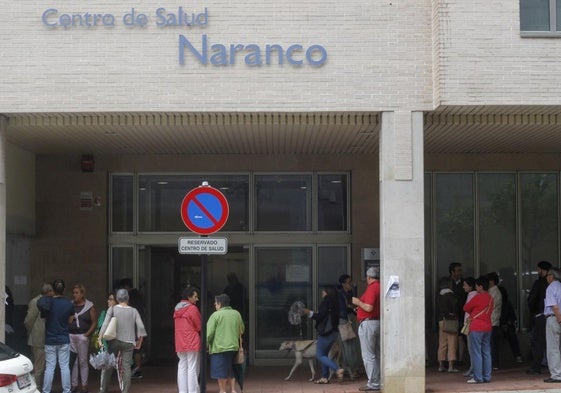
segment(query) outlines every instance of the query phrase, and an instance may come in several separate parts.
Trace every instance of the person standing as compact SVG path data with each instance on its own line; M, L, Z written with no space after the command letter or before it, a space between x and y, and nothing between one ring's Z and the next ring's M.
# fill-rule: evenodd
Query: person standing
M561 270L557 268L552 267L546 275L548 285L544 302L544 313L546 320L546 349L548 365L550 377L543 381L547 383L561 383L561 292Z
M352 302L357 308L357 319L359 323L358 331L361 347L362 356L368 380L366 385L360 388L359 391L379 391L381 386L380 375L380 284L379 280L380 276L380 271L378 267L370 267L366 273L367 288L360 298L353 297Z
M475 280L475 285L477 293L471 300L464 305L463 310L469 314L470 328L468 341L469 345L469 351L471 358L471 363L473 370L473 377L466 382L470 384L487 382L491 381L492 366L491 353L491 335L492 329L491 316L493 309L493 299L488 292L488 280L484 275Z
M89 340L96 328L97 318L97 312L92 302L85 297L86 292L85 287L81 284L75 284L72 289L74 315L69 328L71 344L77 356L76 360L71 371L71 379L73 391L79 391L82 393L87 393L89 370L88 356L89 352ZM81 388L78 387L81 380Z
M199 373L201 340L200 342L201 320L201 316L199 310L196 305L198 301L198 291L193 287L187 287L182 292L182 300L175 307L173 318L174 318L175 338L175 349L179 359L177 375L178 393L199 393L198 377Z
M538 278L534 282L528 296L527 302L532 324L531 330L530 347L532 355L532 364L526 371L527 374L540 374L543 360L545 355L546 347L546 320L544 314L544 300L546 295L546 291L549 284L546 276L552 266L550 262L546 261L540 261L537 265Z
M321 378L315 381L316 384L329 384L329 373L331 369L336 375L339 381L343 381L343 376L344 370L337 365L328 355L338 335L339 315L339 296L334 286L328 285L322 289L322 301L319 306L318 312L314 312L306 308L303 309L303 313L316 321L315 326L317 333L317 351L316 356L322 367Z
M121 356L122 362L122 366L117 372L122 373L122 385L121 392L128 393L131 385L131 368L134 349L140 349L144 339L147 335L143 322L139 313L135 308L128 305L129 295L127 290L122 288L117 291L116 298L118 304L110 308L107 312L106 317L99 333L98 344L102 346L102 338L113 316L117 319L116 338L108 342L108 352L115 354L116 357ZM113 367L101 371L100 393L106 393L108 388L109 382L114 369Z
M241 314L230 306L230 297L225 294L221 294L215 297L215 304L216 311L212 313L207 323L207 341L210 357L210 374L212 379L217 379L219 387L219 393L235 393L235 385L236 381L232 370L234 356L239 349L241 336L245 329Z
M442 277L439 281L439 292L437 300L438 307L439 327L439 344L437 354L439 365L438 372L446 372L445 362L448 361L448 373L456 373L460 371L453 366L456 360L458 337L456 327L455 332L445 331L444 327L445 321L457 321L454 323L459 324L459 317L457 313L458 309L457 302L457 298L451 289L452 283L448 277Z
M24 320L24 324L28 335L28 345L30 346L33 360L34 373L38 390L41 390L45 368L45 319L41 317L37 304L38 299L43 296L53 296L53 290L52 285L48 283L44 283L41 288L40 293L29 302L26 316Z
M487 274L489 285L488 293L493 298L494 306L491 318L492 325L491 344L492 367L494 371L499 369L499 342L501 331L500 325L502 305L502 295L498 286L499 282L499 278L497 272L492 272Z
M129 296L128 305L136 309L140 315L141 319L144 320L145 318L145 303L144 298L142 294L138 289L133 286L133 282L131 278L125 278L120 281L120 288L123 288L127 290ZM135 348L133 352L133 358L134 364L132 370L131 379L143 379L142 368L142 360L143 356L141 348L137 349Z
M354 294L354 288L351 276L347 274L344 274L339 277L339 285L337 288L339 295L339 303L340 311L339 326L346 324L350 324L355 332L356 334L356 314L355 307L352 303L352 298ZM339 342L342 354L342 362L343 368L349 371L351 380L355 380L361 367L360 362L360 343L358 337L347 340L343 340L339 336Z
M54 296L44 296L37 300L37 305L40 311L46 315L45 328L46 333L45 342L46 369L44 374L43 393L50 393L51 391L55 368L57 364L57 358L60 370L63 393L71 393L71 383L69 363L70 351L69 325L74 315L74 308L71 301L63 296L65 285L63 279L57 279L52 284Z

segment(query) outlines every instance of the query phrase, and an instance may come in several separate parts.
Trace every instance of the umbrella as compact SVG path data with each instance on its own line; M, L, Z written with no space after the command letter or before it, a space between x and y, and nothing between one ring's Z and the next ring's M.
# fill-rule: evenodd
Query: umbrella
M245 353L243 357L243 362L239 363L238 364L235 360L238 356L235 356L234 362L233 367L233 373L236 380L240 387L240 391L243 392L244 383L244 379L246 367L246 358ZM243 347L241 347L241 350L243 354Z
M98 370L107 369L115 366L115 362L116 360L114 354L110 354L104 350L100 350L98 353L90 355L89 361L93 368Z

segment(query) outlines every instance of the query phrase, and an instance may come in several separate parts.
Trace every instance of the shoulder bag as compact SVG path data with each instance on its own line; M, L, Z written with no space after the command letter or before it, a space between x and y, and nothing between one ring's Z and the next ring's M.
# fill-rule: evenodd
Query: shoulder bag
M339 325L339 331L341 338L343 341L347 341L356 338L356 334L355 333L351 322L350 321L342 325Z
M471 321L475 319L484 313L489 309L491 302L490 302L487 307L474 316L473 318L469 317L468 318L464 323L464 324L461 330L461 334L468 335L469 335Z
M114 340L116 338L117 334L117 320L115 316L111 316L111 318L105 331L102 338L108 341ZM113 310L111 310L111 314L113 314Z

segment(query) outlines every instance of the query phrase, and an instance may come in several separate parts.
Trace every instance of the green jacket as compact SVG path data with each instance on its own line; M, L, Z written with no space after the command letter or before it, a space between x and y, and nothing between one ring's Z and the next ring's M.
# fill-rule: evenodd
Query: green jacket
M210 354L219 353L230 351L237 351L239 348L239 339L245 328L243 321L239 312L229 307L223 307L213 313L210 317L207 323L207 342Z

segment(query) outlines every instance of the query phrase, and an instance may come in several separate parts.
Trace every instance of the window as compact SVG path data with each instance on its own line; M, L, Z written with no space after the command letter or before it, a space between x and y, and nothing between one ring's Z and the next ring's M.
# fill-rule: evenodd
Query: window
M256 204L256 231L312 231L311 201L312 187L312 175L280 175L272 174L270 175L256 175L255 180Z
M561 0L520 0L520 28L522 35L526 36L561 35Z
M327 174L318 176L318 231L346 231L347 227L347 176L344 174Z
M201 185L203 181L208 181L209 185L220 190L228 200L229 208L229 218L222 231L248 231L249 201L248 195L249 185L249 179L247 175L139 175L139 231L144 232L185 232L185 226L181 219L180 210L182 200L189 191Z
M111 188L112 194L111 205L112 232L133 232L133 175L112 175Z

